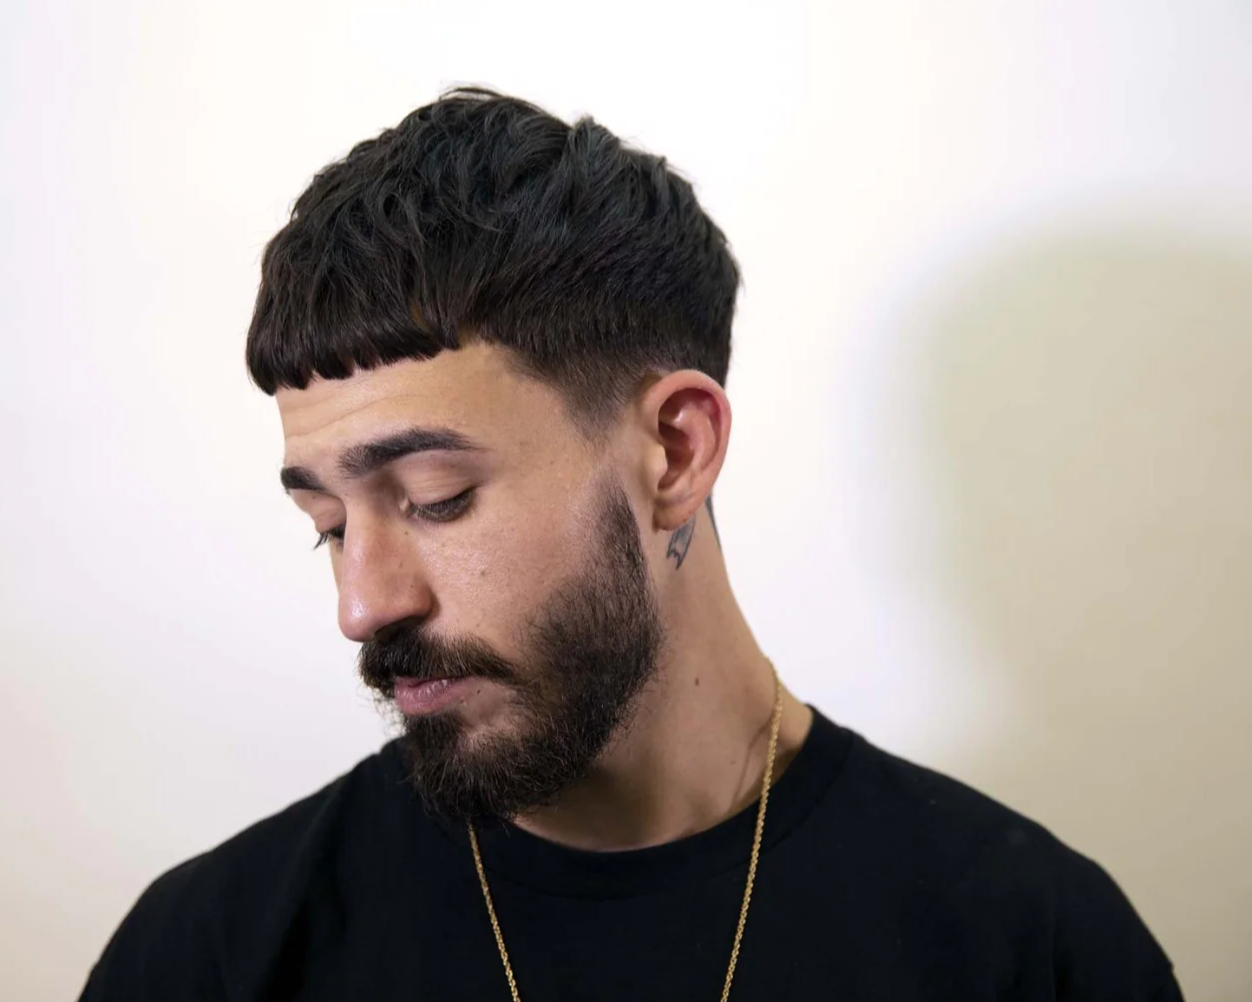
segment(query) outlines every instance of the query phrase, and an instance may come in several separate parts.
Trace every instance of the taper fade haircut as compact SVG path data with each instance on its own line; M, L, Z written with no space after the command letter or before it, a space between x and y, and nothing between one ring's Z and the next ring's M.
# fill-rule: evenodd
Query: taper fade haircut
M724 385L730 360L732 320L740 273L722 232L701 208L691 186L660 158L633 148L587 116L570 125L527 102L482 88L456 88L324 168L296 201L289 220L263 252L260 286L247 339L246 360L254 382L269 395L281 387L305 388L313 377L335 379L405 359L422 360L478 340L507 347L519 369L556 386L576 420L595 430L620 411L649 372L698 369Z

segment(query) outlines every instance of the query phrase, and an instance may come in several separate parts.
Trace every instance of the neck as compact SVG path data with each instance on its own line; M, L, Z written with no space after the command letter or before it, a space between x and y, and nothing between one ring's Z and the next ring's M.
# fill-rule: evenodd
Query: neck
M766 762L776 685L770 663L758 647L732 593L708 514L701 510L688 552L677 571L671 559L664 564L668 577L662 589L666 640L656 679L639 697L630 721L609 744L587 777L550 806L514 819L519 827L551 841L589 851L621 851L665 843L708 829L750 805L759 795ZM773 781L777 780L805 740L812 720L812 712L784 687Z

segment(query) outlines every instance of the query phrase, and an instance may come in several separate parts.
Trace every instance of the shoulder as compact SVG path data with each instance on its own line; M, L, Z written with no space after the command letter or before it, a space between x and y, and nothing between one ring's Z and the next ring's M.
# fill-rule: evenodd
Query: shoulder
M183 862L156 878L143 892L111 938L93 970L81 999L86 1002L120 999L214 999L224 997L223 970L246 968L251 944L272 942L299 906L299 897L325 856L340 840L345 822L381 795L389 779L383 761L385 751L369 757L313 794L252 825L207 852Z
M840 800L851 824L915 866L939 868L947 877L971 879L990 870L1053 889L1068 880L1090 881L1099 867L1067 846L1047 828L996 799L951 776L882 749L853 730L850 750L839 788Z
M1179 998L1170 961L1114 878L1097 862L1068 845L1041 824L988 795L948 775L883 750L854 732L840 794L854 825L884 853L883 862L902 868L901 875L938 910L952 915L975 916L980 936L999 942L1022 963L1047 963L1053 969L1058 999L1116 997L1169 1000Z
M909 857L919 863L940 866L947 872L983 866L993 859L1001 859L1016 870L1042 873L1056 867L1066 868L1072 861L1067 849L1048 829L996 799L951 776L882 749L854 731L841 785L841 800L849 805L855 824L874 830L891 845L914 850Z

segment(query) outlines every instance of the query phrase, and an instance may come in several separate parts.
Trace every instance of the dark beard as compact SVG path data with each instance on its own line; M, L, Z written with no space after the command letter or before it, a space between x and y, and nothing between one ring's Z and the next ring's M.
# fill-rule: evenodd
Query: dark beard
M559 587L524 634L524 667L509 661L475 638L445 640L412 628L383 641L365 642L359 654L360 677L375 691L389 698L396 678L487 678L509 686L520 722L514 730L468 741L456 713L407 718L400 742L414 786L430 809L455 821L511 818L552 802L565 790L585 777L610 738L627 724L638 694L655 673L662 633L637 523L624 490L615 482L606 489L600 531L589 552L589 570Z

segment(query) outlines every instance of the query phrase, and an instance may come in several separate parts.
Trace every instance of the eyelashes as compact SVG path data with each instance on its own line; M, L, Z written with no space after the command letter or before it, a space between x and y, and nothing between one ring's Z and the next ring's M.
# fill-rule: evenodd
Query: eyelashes
M332 539L342 543L343 537L344 527L340 526L319 534L313 548L315 550L325 544Z
M475 489L471 487L450 498L428 504L418 504L410 502L406 510L406 515L411 517L415 516L423 520L433 522L448 522L462 515L468 508L473 497Z
M410 501L405 509L405 517L413 517L425 522L436 523L450 522L462 516L469 508L474 496L475 488L470 487L455 496L427 504L418 504ZM346 526L340 525L318 535L314 550L330 541L343 542Z

